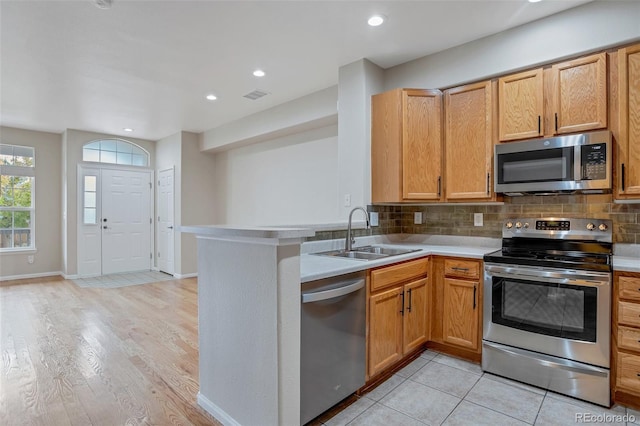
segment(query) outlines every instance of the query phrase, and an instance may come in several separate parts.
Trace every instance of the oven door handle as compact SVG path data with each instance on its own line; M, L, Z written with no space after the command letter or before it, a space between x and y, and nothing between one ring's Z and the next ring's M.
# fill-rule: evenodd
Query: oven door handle
M605 274L580 275L572 274L570 275L565 273L546 270L529 270L511 267L509 268L492 265L485 265L485 271L488 276L496 277L520 279L527 278L537 281L558 284L565 284L594 287L610 285L611 279L611 274Z
M518 279L527 279L554 284L563 284L590 287L598 287L610 285L610 281L600 281L569 278L556 278L534 275L528 274L506 273L493 273L489 276L496 277Z

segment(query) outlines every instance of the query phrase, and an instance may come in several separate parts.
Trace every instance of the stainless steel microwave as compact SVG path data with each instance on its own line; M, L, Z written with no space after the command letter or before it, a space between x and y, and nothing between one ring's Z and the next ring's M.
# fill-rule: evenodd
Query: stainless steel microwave
M494 154L495 192L504 193L508 195L521 195L533 193L555 193L559 192L602 193L611 191L612 155L611 131L605 130L578 134L499 144L495 146Z

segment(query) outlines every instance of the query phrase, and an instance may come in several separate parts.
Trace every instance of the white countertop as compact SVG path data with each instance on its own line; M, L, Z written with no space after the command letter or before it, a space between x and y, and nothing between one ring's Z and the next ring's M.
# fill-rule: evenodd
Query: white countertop
M309 253L301 254L301 282L306 282L368 269L432 255L452 256L481 259L483 255L498 249L500 240L495 241L487 238L475 239L468 237L454 237L445 239L451 243L458 243L462 245L455 245L433 244L433 242L441 242L445 240L436 240L432 237L403 236L403 237L393 236L389 238L371 237L358 239L354 247L372 244L396 248L421 249L419 251L372 260L360 260L318 255ZM322 249L313 250L313 252L330 250L344 247L344 242L340 239L338 247L325 245ZM475 245L479 243L487 245Z
M179 232L192 233L203 236L215 237L238 238L252 238L275 239L287 239L309 237L315 235L315 231L309 228L287 227L247 227L228 225L196 225L192 226L181 226L177 229Z
M636 272L640 272L640 258L636 257L613 255L613 267L614 271Z
M432 255L453 256L480 259L487 253L500 249L500 240L487 238L426 236L408 235L391 235L372 237L358 238L355 247L373 244L397 248L422 249L420 251L373 260L358 260L310 254L314 252L333 250L344 247L344 240L321 241L303 244L303 254L301 254L301 282L306 282L368 269ZM616 245L616 253L613 257L613 271L640 272L640 245Z

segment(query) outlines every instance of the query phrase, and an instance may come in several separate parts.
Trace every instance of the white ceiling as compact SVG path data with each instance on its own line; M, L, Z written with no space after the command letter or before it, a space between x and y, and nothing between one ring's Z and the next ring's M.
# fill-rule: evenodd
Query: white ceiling
M589 2L584 0L543 1L533 4L523 0L481 1L266 1L150 1L114 0L110 10L97 9L94 0L56 1L0 0L0 125L60 133L68 128L155 140L183 131L201 132L279 104L337 84L339 67L363 58L387 68ZM365 21L373 12L387 15L387 21L382 27L369 27ZM255 102L242 97L256 88L271 93ZM265 70L266 76L258 79L251 74L256 67ZM219 100L212 102L204 99L207 93L215 93ZM134 133L122 132L125 127L134 128Z

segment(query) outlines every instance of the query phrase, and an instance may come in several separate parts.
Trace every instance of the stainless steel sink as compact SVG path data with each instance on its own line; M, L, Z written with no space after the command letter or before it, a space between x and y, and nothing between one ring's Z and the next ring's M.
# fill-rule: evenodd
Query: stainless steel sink
M372 260L419 251L422 249L409 249L393 248L378 246L364 246L362 247L356 247L349 251L345 250L335 250L315 253L311 253L315 255L338 257L360 260Z

